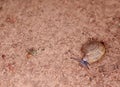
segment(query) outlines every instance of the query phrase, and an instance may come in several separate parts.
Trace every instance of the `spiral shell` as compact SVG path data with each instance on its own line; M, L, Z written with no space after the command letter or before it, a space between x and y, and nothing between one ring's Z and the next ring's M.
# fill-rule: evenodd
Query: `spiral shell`
M86 44L82 47L82 50L84 54L84 58L83 56L82 60L86 61L90 64L95 62L101 59L102 57L105 53L105 47L103 43L97 41L94 41L90 42Z
M105 47L103 43L101 42L95 41L91 41L83 45L82 50L82 51L84 54L83 59L82 57L82 61L85 61L90 64L95 62L101 59L102 57L105 53Z
M88 65L92 63L96 62L102 58L105 53L105 49L106 51L105 46L103 42L95 41L90 41L88 42L82 46L81 50L84 54L81 60L77 58L72 58L74 57L70 58L73 59L79 62L81 66L82 65L84 67L89 69Z

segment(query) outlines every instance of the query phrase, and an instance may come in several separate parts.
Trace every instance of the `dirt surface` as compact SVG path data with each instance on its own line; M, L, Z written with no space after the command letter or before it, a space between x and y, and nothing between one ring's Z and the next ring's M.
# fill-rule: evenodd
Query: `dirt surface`
M0 87L120 87L120 0L0 0ZM104 42L106 47L106 53L104 57L100 61L90 65L90 69L88 71L78 65L80 64L74 60L69 59L73 57L82 59L82 54L81 50L82 45L91 38Z

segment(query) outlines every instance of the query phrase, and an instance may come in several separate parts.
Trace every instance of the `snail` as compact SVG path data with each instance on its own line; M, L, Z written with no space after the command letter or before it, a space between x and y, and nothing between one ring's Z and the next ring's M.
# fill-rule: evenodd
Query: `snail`
M86 43L82 46L81 50L84 54L81 60L80 59L72 58L73 59L77 60L80 64L81 65L84 67L89 69L88 65L93 63L96 62L102 58L105 53L105 49L106 51L105 46L103 42L95 41L90 41Z

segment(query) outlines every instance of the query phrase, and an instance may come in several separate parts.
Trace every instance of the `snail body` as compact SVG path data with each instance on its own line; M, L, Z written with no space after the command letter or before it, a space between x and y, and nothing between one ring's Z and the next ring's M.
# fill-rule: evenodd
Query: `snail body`
M81 49L84 54L83 58L81 59L84 61L88 62L90 64L95 62L101 59L102 57L105 53L105 47L103 43L96 41L91 41L83 45L82 49Z
M88 65L93 63L96 62L102 58L105 53L105 49L106 50L104 45L103 42L95 41L90 41L88 42L82 46L81 50L83 53L84 54L81 60L79 59L73 58L71 58L76 60L81 63L79 64L83 66L83 67L87 67L89 69Z

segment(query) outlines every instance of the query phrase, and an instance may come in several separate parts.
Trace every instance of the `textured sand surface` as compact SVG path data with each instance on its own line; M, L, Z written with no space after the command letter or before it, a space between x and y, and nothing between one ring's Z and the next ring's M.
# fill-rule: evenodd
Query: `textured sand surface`
M120 0L0 0L0 87L120 87ZM82 53L80 49L84 43L91 38L93 38L104 42L106 47L106 53L104 57L100 61L90 65L89 73L83 68L79 66L79 63L74 60L71 60L69 57L82 58Z

